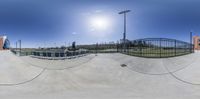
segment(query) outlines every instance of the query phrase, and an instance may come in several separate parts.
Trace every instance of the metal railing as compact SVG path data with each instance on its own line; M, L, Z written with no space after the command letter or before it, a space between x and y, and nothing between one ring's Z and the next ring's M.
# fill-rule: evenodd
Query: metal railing
M11 49L11 53L12 52L17 55L20 56L34 56L49 57L63 57L74 56L86 54L89 52L86 50L82 51L84 50L70 51L61 51L60 49L56 50L57 49L52 50L46 49L39 50L37 49L33 50L29 49L23 49L20 51L15 49Z
M165 38L147 38L143 39L139 39L127 42L126 43L126 49L124 49L122 48L122 44L120 44L120 52L126 54L136 56L144 57L161 58L177 56L183 55L187 54L192 53L194 52L193 47L193 45L189 43L178 40Z
M68 52L58 51L61 49L55 49L50 51L45 49L38 51L37 49L31 50L21 50L23 51L16 50L12 50L13 53L18 54L21 56L25 56L29 55L47 57L63 57L74 56L89 53L121 53L129 55L142 57L151 58L162 58L171 57L189 54L194 52L193 45L189 43L182 41L173 39L165 38L143 38L145 39L140 39L129 41L128 39L125 43L125 44L123 42L119 43L113 43L115 42L109 43L100 44L82 45L76 45L77 49L85 49L85 51L66 51Z
M132 40L133 41L126 40L125 44L122 42L120 43L96 44L84 46L80 46L90 51L90 53L117 53L117 52L129 55L142 57L151 58L164 58L177 56L189 54L194 52L192 44L182 41L173 39L165 38L146 38L142 39ZM125 47L123 46L125 45Z

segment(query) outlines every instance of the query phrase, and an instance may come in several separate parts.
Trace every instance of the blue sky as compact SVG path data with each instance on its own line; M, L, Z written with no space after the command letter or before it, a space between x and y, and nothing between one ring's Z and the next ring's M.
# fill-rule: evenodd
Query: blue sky
M98 42L100 43L103 42L116 41L122 38L123 28L123 16L118 14L119 11L127 9L131 10L127 17L127 38L131 40L142 38L157 37L175 38L176 39L185 41L189 41L189 33L190 31L194 32L194 36L198 34L200 30L200 1L198 0L0 0L0 33L1 35L5 34L9 37L12 47L16 41L20 39L22 40L22 47L41 47L67 45L71 42L75 41L79 44L90 44ZM95 29L91 24L91 20L97 17L102 18L106 18L108 25L103 29Z

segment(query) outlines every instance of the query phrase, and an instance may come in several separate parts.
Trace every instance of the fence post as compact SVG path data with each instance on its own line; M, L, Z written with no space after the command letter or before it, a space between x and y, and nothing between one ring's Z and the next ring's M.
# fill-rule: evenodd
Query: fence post
M116 45L117 45L116 48L117 46L117 54L119 51L118 52L119 48L118 49L119 46L118 41Z
M192 42L192 32L190 32L190 53L192 53L192 47L193 49Z
M175 57L176 55L176 46L177 48L176 43L176 39L175 42Z
M21 56L21 51L22 53L21 48L21 40L19 40L19 44L20 50L19 56Z
M162 39L160 37L160 45L159 43L160 51L160 59L162 57L161 54L161 41Z
M140 50L140 56L142 56L142 46L141 42L143 41L138 41L140 42L139 46Z
M130 43L128 41L127 48L127 53L129 56L129 51Z
M96 52L95 52L97 56L98 44L97 42L96 45Z

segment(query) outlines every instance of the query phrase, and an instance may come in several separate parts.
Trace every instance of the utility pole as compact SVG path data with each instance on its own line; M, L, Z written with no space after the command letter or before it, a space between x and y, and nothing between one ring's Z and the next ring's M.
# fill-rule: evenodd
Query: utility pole
M124 16L124 27L123 40L123 49L125 50L123 50L125 53L126 43L126 13L130 12L132 10L125 10L118 13L119 14L123 14Z

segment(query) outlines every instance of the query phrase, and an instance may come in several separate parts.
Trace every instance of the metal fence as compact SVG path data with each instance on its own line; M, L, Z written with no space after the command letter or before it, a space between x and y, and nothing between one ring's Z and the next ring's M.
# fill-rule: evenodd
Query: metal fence
M98 44L80 46L81 48L84 47L84 48L89 50L91 54L92 53L117 53L117 52L129 55L142 57L157 58L162 58L178 56L183 55L189 54L194 52L192 44L182 41L173 39L163 38L143 38L145 39L140 39L129 41L127 39L125 43L122 42L120 43L112 43ZM125 44L125 47L124 45Z
M65 57L74 56L81 55L89 53L87 50L81 50L71 51L67 51L60 49L34 49L36 50L28 49L17 50L15 49L11 49L11 53L12 52L17 55L20 56L33 56L48 57Z
M177 56L183 55L187 54L192 53L194 52L193 47L193 45L189 43L173 39L163 38L146 38L144 39L139 39L131 41L125 42L126 48L124 48L121 46L125 43L121 43L120 46L119 51L122 53L135 56L146 57L161 58Z
M89 53L121 53L129 55L142 57L153 58L162 58L171 57L189 54L194 52L193 45L189 43L182 41L173 39L163 38L147 38L143 39L139 39L130 41L128 40L126 40L125 44L122 40L122 42L113 43L115 42L106 43L85 45L78 45L77 44L76 49L80 49L79 50L73 51L63 51L66 49L70 49L66 47L65 49L59 48L53 49L43 49L38 51L38 49L23 49L22 51L18 49L12 49L13 53L18 54L20 54L20 56L24 56L31 55L35 56L52 57L63 57L74 56ZM84 50L80 50L81 49L85 49Z

